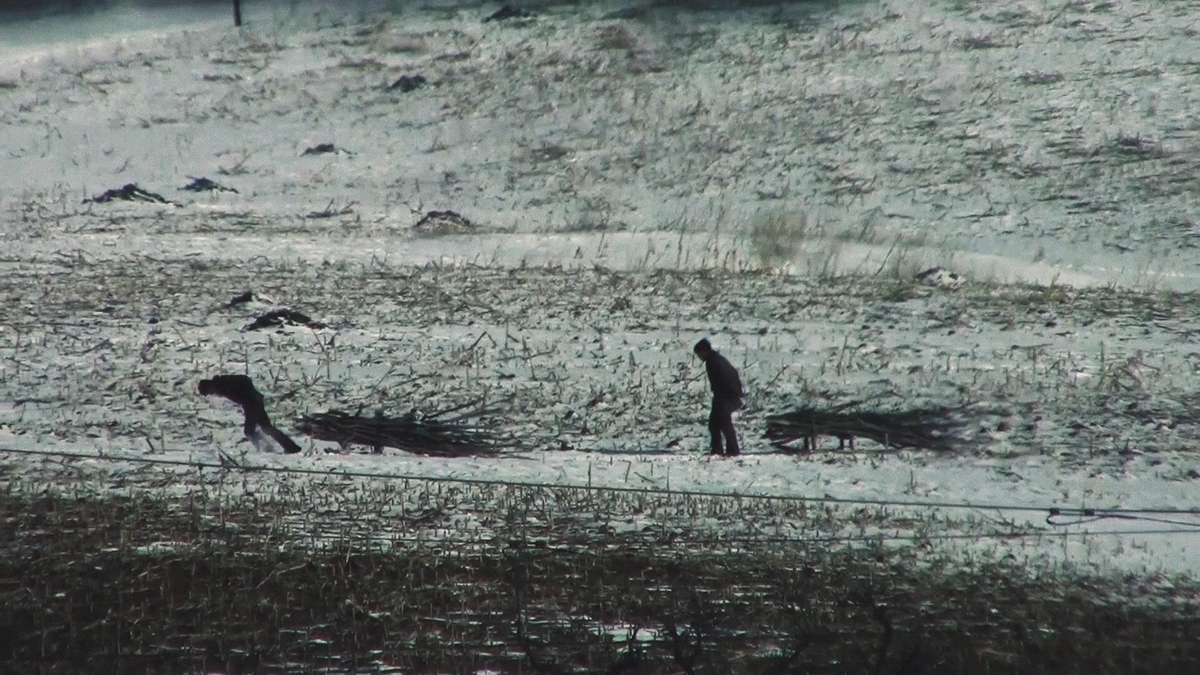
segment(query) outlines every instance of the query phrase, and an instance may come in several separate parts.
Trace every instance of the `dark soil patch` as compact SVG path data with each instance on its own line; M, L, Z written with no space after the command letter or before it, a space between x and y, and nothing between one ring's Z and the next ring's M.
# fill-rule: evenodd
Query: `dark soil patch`
M424 214L414 226L414 230L422 234L431 235L466 234L477 231L477 226L471 221L457 212L450 210L431 210Z
M495 21L517 20L524 21L532 19L534 16L533 12L508 4L504 4L500 9L494 12L483 19L483 23L487 23Z
M227 306L231 308L243 304L253 301L254 296L252 291L247 290L232 297Z
M306 148L302 155L312 155L325 154L337 152L337 149L333 143L323 143Z
M114 201L129 201L149 203L178 205L160 195L144 189L133 183L117 188L107 190L100 195L83 200L84 203L108 203Z
M181 190L197 192L212 191L218 191L238 193L238 190L224 186L206 177L193 177L189 176L191 182L180 188Z
M324 323L314 320L306 314L290 309L275 309L267 312L259 316L252 322L244 327L243 330L249 331L288 325L302 325L317 329L327 327Z
M405 75L401 76L390 85L389 89L398 90L403 93L407 93L415 90L427 84L427 80L423 75L417 74Z

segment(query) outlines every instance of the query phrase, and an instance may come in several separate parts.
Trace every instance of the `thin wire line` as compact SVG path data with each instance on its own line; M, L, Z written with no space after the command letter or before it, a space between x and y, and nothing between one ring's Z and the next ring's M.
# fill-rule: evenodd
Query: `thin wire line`
M306 539L334 543L340 540L353 539L368 540L377 544L405 543L457 549L482 546L499 549L522 548L554 551L581 544L620 547L638 546L645 548L660 546L665 548L692 545L745 545L756 544L776 546L845 543L897 542L902 543L998 539L1025 539L1040 537L1059 539L1115 536L1190 535L1200 534L1200 530L1154 529L1104 531L1042 531L1003 533L995 532L973 533L952 533L928 536L891 534L863 535L835 535L805 538L793 537L693 537L680 537L650 540L580 538L549 541L537 536L521 539L510 537L499 542L494 539L408 536L391 536L387 533L371 534L347 534L339 532L309 537Z
M674 543L721 543L734 542L779 544L794 543L837 543L882 541L897 542L998 539L1025 539L1035 537L1049 537L1053 538L1107 536L1200 534L1200 529L1146 529L1142 530L1085 531L1052 531L964 533L954 533L924 536L891 534L877 535L835 535L805 539L797 538L773 538L755 539L751 538L715 539L675 539Z
M1017 505L1008 504L855 498L824 496L781 495L693 490L679 490L650 487L637 488L632 487L548 483L494 479L428 476L407 474L257 465L231 465L213 462L159 458L77 453L0 447L0 452L23 455L117 462L132 462L154 465L237 471L249 473L278 473L348 478L361 478L448 483L479 486L553 490L572 490L626 494L767 501L781 501L851 505L920 508L963 509L1006 512L1047 513L1052 517L1067 515L1086 517L1115 517L1145 514L1200 517L1200 509L1128 508L1116 507L1106 508Z

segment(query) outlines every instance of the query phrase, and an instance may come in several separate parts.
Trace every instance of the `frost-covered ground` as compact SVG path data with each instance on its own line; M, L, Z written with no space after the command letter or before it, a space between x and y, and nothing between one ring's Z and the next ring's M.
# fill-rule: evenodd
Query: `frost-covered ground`
M1046 511L1000 511L997 506L1195 510L1200 459L1196 453L1200 269L1196 254L1200 2L795 3L735 13L660 9L609 14L619 6L549 7L533 21L481 23L493 8L412 8L394 15L262 15L237 32L225 18L67 43L7 44L0 70L0 266L0 447L216 462L218 449L254 465L461 478L874 500L987 504L984 508L872 507L870 519L821 522L822 534L911 534L914 513L926 534L980 538L934 542L939 552L965 547L1103 572L1111 568L1191 573L1200 561L1200 518L1142 513L1171 523L1112 518L1066 528L1044 524ZM439 410L482 398L501 408L495 429L522 439L527 448L495 459L325 454L322 442L297 457L260 453L241 442L237 413L193 394L196 381L220 370L254 375L280 427L306 410ZM953 456L872 446L798 456L781 454L760 438L766 414L801 404L835 405L855 399L887 406L968 404L970 444ZM706 382L689 346L707 335L741 368L752 395L739 423L747 453L733 462L705 455ZM176 489L203 482L185 469L150 474L133 464L4 455L6 481L104 477L102 484ZM242 332L256 314L278 304L310 314L330 327ZM411 227L430 209L453 209L476 223L476 233L424 237ZM82 203L84 199L133 181L180 204ZM967 277L959 289L921 286L912 275L936 263ZM195 194L177 188L202 175L238 191ZM386 87L402 74L424 74L429 85L406 94ZM247 289L261 301L226 309L230 297ZM320 143L334 143L333 153L303 154Z

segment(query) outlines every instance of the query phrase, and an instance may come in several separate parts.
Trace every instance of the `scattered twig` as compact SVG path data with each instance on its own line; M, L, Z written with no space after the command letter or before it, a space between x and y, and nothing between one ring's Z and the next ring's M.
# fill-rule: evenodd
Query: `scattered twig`
M318 219L327 218L344 215L348 215L354 212L353 208L358 202L352 201L340 208L334 208L334 201L332 198L323 210L310 212L306 217L312 219Z
M284 308L269 311L259 316L249 324L242 328L244 332L285 325L304 325L314 329L325 328L326 324L312 319L307 315L297 311Z

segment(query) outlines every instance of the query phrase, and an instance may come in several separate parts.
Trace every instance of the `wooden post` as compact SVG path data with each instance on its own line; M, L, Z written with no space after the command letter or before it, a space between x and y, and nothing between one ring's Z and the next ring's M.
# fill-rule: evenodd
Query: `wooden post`
M242 26L241 9L241 0L233 0L234 20L236 28Z

